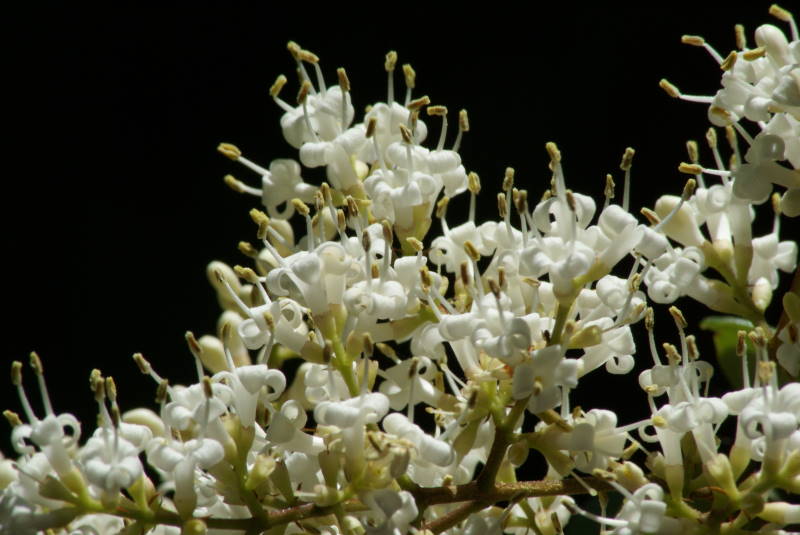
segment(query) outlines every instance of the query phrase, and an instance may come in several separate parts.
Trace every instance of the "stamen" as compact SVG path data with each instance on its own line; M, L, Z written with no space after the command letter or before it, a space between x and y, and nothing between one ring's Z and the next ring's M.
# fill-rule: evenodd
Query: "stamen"
M630 171L632 166L632 162L635 152L631 147L625 149L619 168L625 172L624 179L623 201L622 208L627 212L629 208L630 190Z
M397 61L397 55L396 51L391 51L386 54L384 66L385 70L387 73L387 102L390 107L394 102L394 86L393 75Z
M44 408L47 415L53 415L54 413L52 405L44 378L43 367L40 358L36 352L31 352L30 357L30 364L33 369L37 379Z
M800 35L798 32L798 27L791 12L781 7L776 4L772 4L769 9L769 14L784 22L789 23L792 35L792 41L796 41L800 39Z
M302 60L303 54L302 48L296 43L290 40L287 44L287 49L296 61L302 84L308 83L311 94L316 94L316 91L310 81L310 77L309 77Z
M668 223L678 212L681 208L684 202L688 201L692 196L696 188L696 182L694 179L690 179L686 182L679 201L667 215L654 228L655 231L660 231L662 227Z
M606 181L604 191L604 195L605 199L603 209L607 208L615 195L615 184L613 178L611 174L606 174Z
M684 35L681 39L682 43L687 44L691 46L695 46L705 48L708 53L713 57L715 61L719 64L723 62L723 60L719 53L701 37L699 36Z
M22 384L22 363L18 361L13 361L11 368L11 381L13 385L17 387L18 395L24 411L28 420L31 422L35 422L39 421L34 412L27 397Z
M202 348L192 332L188 330L185 334L185 339L190 350L190 351L194 357L198 379L201 381L204 376L202 365L202 361L200 357L202 352Z
M735 34L736 45L739 50L743 51L747 48L746 37L744 26L740 24L736 24L734 28Z
M470 200L468 220L474 223L476 207L476 198L481 188L480 180L478 174L474 172L470 172L468 175L468 189L470 192Z
M269 94L277 105L286 112L290 112L294 110L289 104L279 97L280 92L287 82L287 78L282 74L277 77L277 78L269 90Z
M671 98L678 98L685 101L692 102L710 104L713 102L713 96L686 95L681 93L677 87L665 79L660 79L659 85Z
M351 88L349 79L344 68L337 68L337 74L342 95L341 125L343 131L346 126L347 124L347 95Z
M316 132L312 127L308 110L307 102L309 93L313 91L313 85L306 79L302 84L298 93L297 98L298 104L302 105L305 124L308 131L312 136L315 142L319 142L320 140Z
M447 117L447 108L444 106L430 106L426 109L428 116L442 116L442 127L436 149L437 151L441 151L444 147L446 136L448 124Z
M405 98L404 105L407 106L411 100L412 91L415 87L416 73L410 64L404 64L402 68L403 70L405 82L407 88Z
M466 108L459 111L459 130L455 141L452 149L455 153L459 150L462 139L464 133L469 131L469 122Z

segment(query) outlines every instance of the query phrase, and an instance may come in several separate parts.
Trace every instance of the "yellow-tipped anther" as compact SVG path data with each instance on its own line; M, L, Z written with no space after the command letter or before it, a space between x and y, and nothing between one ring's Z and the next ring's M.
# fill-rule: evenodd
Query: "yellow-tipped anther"
M697 163L699 160L699 153L697 143L693 140L688 140L686 143L687 152L690 159L692 163Z
M787 10L781 7L776 4L772 4L769 9L769 14L778 19L785 22L791 22L793 19L793 15Z
M169 390L169 383L167 379L163 379L159 384L157 388L156 395L156 402L161 403L165 402L167 398Z
M476 195L480 192L481 188L480 180L478 174L474 172L470 172L468 175L468 189L472 194Z
M604 196L610 199L614 199L615 189L615 184L613 178L611 174L606 174L606 181L604 191Z
M226 174L224 178L224 182L229 188L238 193L243 193L244 191L243 183L230 174Z
M659 81L659 86L671 97L676 98L680 97L680 92L678 88L674 85L664 78Z
M645 314L645 326L648 331L652 331L654 327L654 311L652 307L647 307Z
M497 194L497 204L499 216L501 219L506 217L507 212L506 197L504 193L501 192Z
M771 203L773 211L777 215L781 215L781 195L777 192L772 194L771 199Z
M763 57L766 53L766 48L762 46L756 48L745 51L742 54L742 56L745 60L750 61Z
M657 213L649 208L644 207L640 209L640 213L645 217L652 226L659 224L661 220Z
M624 152L620 165L620 170L626 171L630 170L632 166L632 161L635 154L635 150L631 147L627 147Z
M202 352L202 348L194 335L190 330L185 333L185 338L188 346L190 350L194 355L199 356Z
M731 70L734 66L738 58L738 55L736 51L731 51L730 53L720 65L720 69L724 71Z
M436 203L436 210L435 214L437 218L441 219L445 217L447 209L448 204L450 199L446 196L444 196Z
M547 152L550 158L552 164L557 164L561 162L561 155L560 151L557 146L554 142L547 142L545 146Z
M385 57L384 67L387 72L391 72L395 70L396 65L398 57L396 51L389 51Z
M736 24L734 28L735 34L736 45L739 50L744 50L746 47L746 37L745 33L744 26L740 24Z
M277 77L275 81L270 88L269 93L270 97L274 98L278 97L281 91L287 82L287 79L285 75L282 74Z
M319 57L311 51L303 49L300 52L299 56L301 61L304 61L308 63L315 64L319 63Z
M291 199L291 203L295 210L303 216L309 215L310 211L309 207L301 200L298 198Z
M427 96L423 96L419 98L414 100L413 100L408 103L407 108L413 111L417 111L426 106L430 104L430 98Z
M342 67L337 68L337 75L339 83L341 90L345 92L350 92L351 88L350 82L345 69Z
M107 377L105 380L105 390L107 395L109 399L112 403L116 401L117 397L117 388L113 377Z
M31 352L29 356L29 360L31 368L33 369L35 374L39 375L43 375L43 368L41 360L36 352Z
M685 318L681 311L676 306L672 306L668 309L676 324L680 329L684 329L688 327L688 323Z
M219 152L230 159L235 161L238 160L242 153L235 145L228 143L220 143L217 148L218 152Z
M293 41L289 41L287 44L287 49L293 57L295 59L299 61L300 60L300 56L302 49L297 43Z
M16 427L24 424L23 423L18 414L10 410L3 410L3 414L6 419L12 427Z
M502 190L506 193L512 189L514 184L515 170L511 167L507 167L505 170L504 177L502 185Z
M438 105L435 105L427 107L426 111L429 116L446 116L448 112L446 106Z
M233 269L237 276L251 284L258 284L260 281L258 275L250 268L237 265Z
M415 89L416 72L410 64L404 64L402 68L403 70L406 87L410 89Z
M424 248L424 246L422 242L416 238L412 237L407 237L405 241L413 248L415 252L421 252Z
M468 115L466 108L459 111L459 129L463 132L468 132L470 129Z
M13 361L11 368L11 379L12 385L17 386L22 385L22 363L19 361Z
M684 174L696 175L702 173L703 169L700 165L696 164L692 164L684 162L680 162L682 163L678 167L678 171Z
M146 375L150 373L152 369L150 363L145 359L141 353L135 353L132 357L135 362L142 373Z
M393 232L391 224L388 220L384 219L381 223L382 232L384 240L390 245L393 243Z
M715 128L710 127L706 133L705 137L710 148L715 149L717 145L718 140L717 135Z
M688 45L701 47L705 45L705 41L703 37L692 35L683 35L681 38L681 42Z
M696 179L690 178L686 183L682 192L682 198L684 201L688 201L694 193L696 189Z
M371 138L374 134L376 129L377 123L377 118L375 117L371 117L367 123L366 134L365 133L366 138Z

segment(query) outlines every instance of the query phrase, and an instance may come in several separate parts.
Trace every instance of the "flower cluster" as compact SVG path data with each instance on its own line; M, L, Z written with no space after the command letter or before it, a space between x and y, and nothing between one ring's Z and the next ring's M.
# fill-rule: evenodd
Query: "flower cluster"
M706 136L715 165L702 167L696 143L688 142L690 161L679 168L690 176L679 195L665 195L639 220L629 206L633 148L622 155L623 188L618 198L610 175L602 204L569 188L558 146L547 143L552 181L537 202L515 183L515 170L507 168L497 200L498 220L475 221L481 178L465 169L458 151L470 121L462 109L453 143L446 108L417 95L414 68L404 64L405 97L395 98L396 53L386 54L387 96L356 122L348 75L338 68L336 85L327 85L317 55L289 42L300 80L295 106L280 97L288 79L280 75L269 94L284 111L280 124L286 141L299 152L299 160L275 160L266 168L250 160L233 144L221 143L219 152L261 177L260 182L224 177L231 189L258 197L264 208L251 210L258 243L239 243L250 267L211 262L207 271L223 311L215 335L185 336L198 373L195 385L172 385L139 353L133 360L156 384L158 408L121 411L114 381L95 369L90 381L98 409L98 427L86 443L80 443L81 425L72 415L54 412L38 356L30 357L45 415L36 412L23 385L22 363L14 362L12 376L25 417L6 411L19 459L0 463L0 534L65 533L320 533L349 535L427 533L561 533L575 514L588 517L615 533L775 533L800 520L800 469L800 384L784 378L800 372L800 298L796 287L783 297L784 316L773 328L764 315L779 285L778 271L792 272L797 266L797 243L779 239L781 216L800 214L800 42L792 15L776 7L772 13L790 24L792 41L773 25L756 30L757 49L748 49L740 30L740 50L724 59L698 36L684 41L707 48L723 67L722 89L712 98L685 96L667 82L661 83L673 96L709 102L711 123L725 128L732 156L725 166L713 127ZM657 345L652 304L671 304L683 296L752 323L738 334L736 353L742 361L743 385L718 398L708 393L714 367L702 359L680 309L669 307L680 343ZM652 414L642 421L624 423L609 409L573 407L571 393L589 373L629 374L637 363L633 328L646 330L652 362L637 378ZM585 511L569 494L620 493L624 505L614 513ZM753 238L754 209L772 196L774 223L771 233ZM518 482L516 470L535 454L549 466L544 480ZM469 194L466 218L447 214L451 198ZM735 425L735 440L730 448L717 438L727 420ZM309 168L322 168L326 182L314 185L303 178ZM436 145L423 145L432 127L425 120L440 124ZM755 121L761 131L752 137L739 120ZM283 372L284 362L302 360L295 373ZM787 188L772 195L773 183Z

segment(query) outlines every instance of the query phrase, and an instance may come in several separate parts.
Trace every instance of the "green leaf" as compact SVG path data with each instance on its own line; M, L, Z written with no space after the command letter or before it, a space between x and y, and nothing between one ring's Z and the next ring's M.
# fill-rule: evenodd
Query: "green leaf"
M743 387L742 368L740 359L736 353L736 349L738 338L738 330L751 331L754 327L751 322L743 318L732 316L710 316L703 319L700 324L700 329L712 332L716 355L720 368L731 386L737 389ZM747 338L748 370L753 371L755 364L755 353L751 342Z

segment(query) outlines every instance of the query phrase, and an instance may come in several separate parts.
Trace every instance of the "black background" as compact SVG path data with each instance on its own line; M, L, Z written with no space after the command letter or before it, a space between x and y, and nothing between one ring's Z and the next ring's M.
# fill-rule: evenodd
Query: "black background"
M14 94L5 101L8 134L3 219L5 251L3 368L35 349L42 357L56 408L78 414L89 426L95 410L88 387L89 371L96 366L117 379L123 408L152 404L155 384L140 376L129 356L143 351L159 372L177 382L193 380L195 368L182 336L187 329L200 334L212 331L219 311L203 270L210 259L245 263L235 248L239 240L255 238L247 213L258 201L226 189L221 177L230 172L255 185L258 178L214 151L219 141L235 142L249 158L266 165L272 158L297 156L281 137L278 122L281 112L266 93L278 73L290 76L284 97L292 99L297 87L285 43L291 38L319 55L329 84L335 82L335 68L347 67L357 110L385 97L384 53L393 48L418 71L416 96L425 94L454 112L467 107L472 127L460 150L466 167L482 176L484 214L495 217L495 195L506 165L517 169L517 182L536 198L549 181L544 143L553 139L562 150L568 186L601 200L605 173L612 172L620 183L619 159L626 146L636 147L631 206L652 206L659 193L679 193L685 179L676 170L688 138L702 139L707 126L706 106L670 100L657 85L665 76L687 93L714 94L721 71L703 50L680 44L681 34L703 34L724 55L734 47L733 24L745 22L750 41L756 25L770 21L767 2L749 2L733 9L729 3L668 2L636 7L561 2L525 15L496 3L479 9L426 7L412 3L372 4L368 10L340 2L324 13L305 3L257 8L218 4L104 9L52 6L8 19L14 42L6 55L7 86ZM586 409L596 406L619 410L623 424L648 413L635 373L618 379L598 370L577 399ZM11 386L0 387L4 406L20 411ZM688 320L695 325L704 313L690 302L681 302ZM449 212L454 225L463 217L466 197ZM671 323L661 321L659 334L664 339L674 338ZM439 122L429 120L430 140L438 138ZM642 344L639 360L647 365L651 358ZM768 229L772 219L768 209L759 218ZM403 94L402 78L397 75L397 92ZM29 393L36 391L28 373Z

